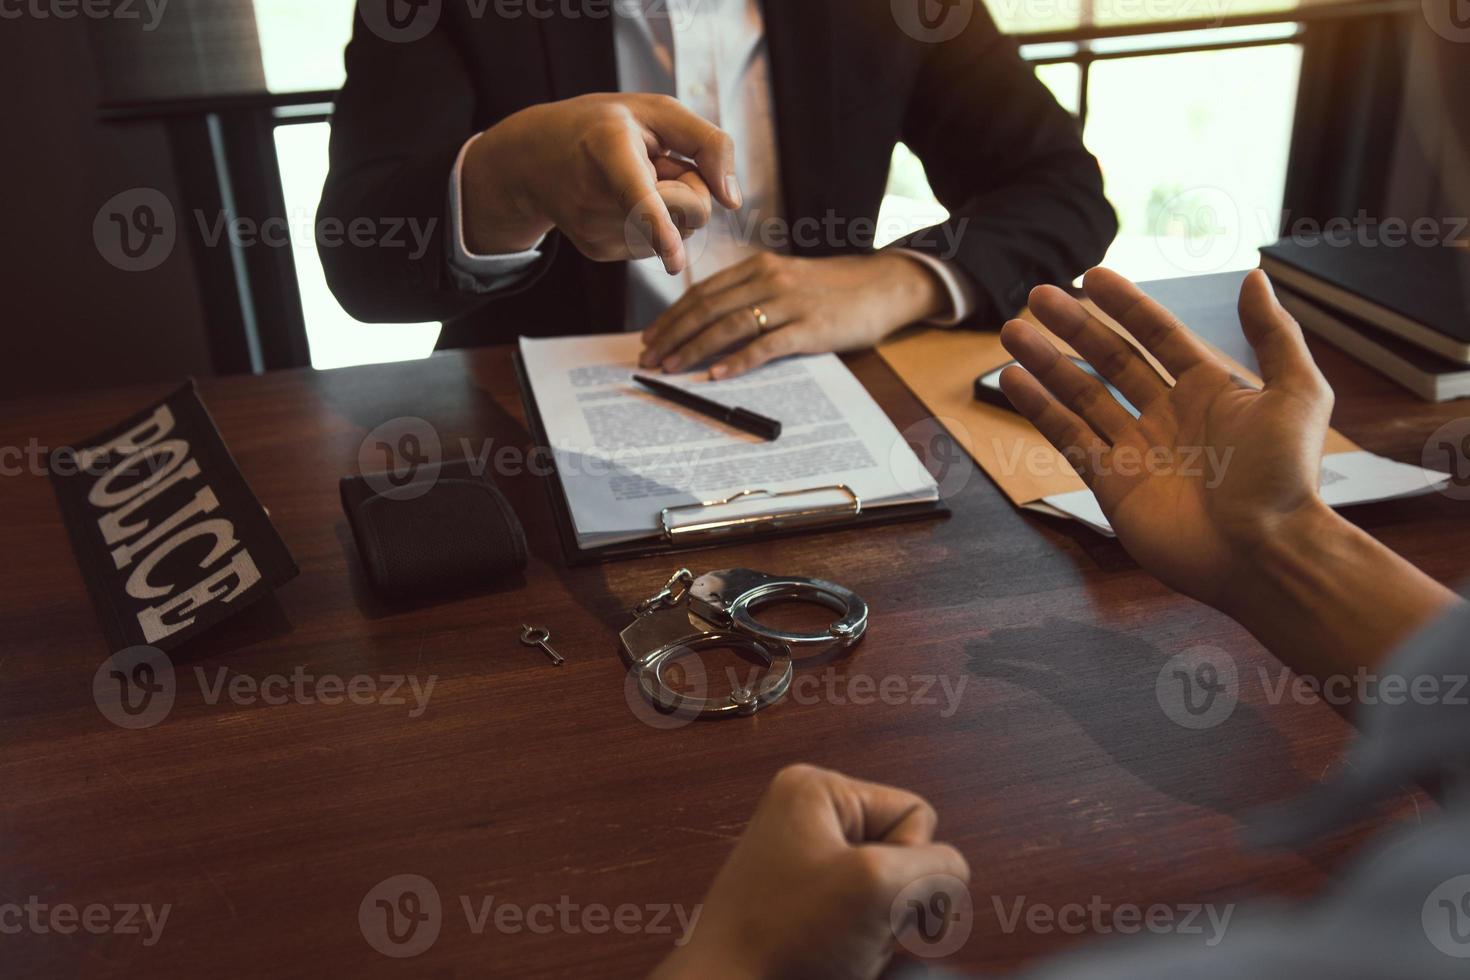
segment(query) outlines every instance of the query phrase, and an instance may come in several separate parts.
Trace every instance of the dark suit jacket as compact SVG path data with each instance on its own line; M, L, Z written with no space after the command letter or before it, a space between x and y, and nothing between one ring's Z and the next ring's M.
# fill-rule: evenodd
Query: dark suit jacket
M1101 258L1117 227L1095 160L1082 145L1075 121L1051 96L977 1L962 34L942 44L916 40L898 27L888 0L765 0L765 11L785 218L843 222L877 217L895 142L903 141L922 159L931 185L960 233L957 254L948 255L976 284L980 303L970 325L994 327L1023 305L1030 286L1045 282L1067 283ZM453 160L468 137L528 105L618 89L609 0L519 5L519 16L500 17L486 0L444 0L433 29L416 41L387 40L364 22L365 8L381 23L385 7L405 0L361 0L346 57L347 76L332 123L331 166L320 209L322 219L435 223L429 249L417 258L403 245L341 244L320 250L330 286L349 313L364 321L447 321L439 346L465 346L535 336L593 332L623 325L625 263L593 263L552 233L534 275L488 297L459 291L446 271L446 193ZM850 241L794 244L793 254L817 256L864 250L864 244ZM900 244L941 255L949 239L936 232ZM436 0L429 0L419 16L434 16Z

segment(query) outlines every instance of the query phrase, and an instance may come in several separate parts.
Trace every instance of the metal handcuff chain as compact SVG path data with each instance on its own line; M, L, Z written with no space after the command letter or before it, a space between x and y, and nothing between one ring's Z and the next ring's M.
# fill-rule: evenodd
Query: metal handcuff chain
M697 578L686 568L681 568L653 595L636 604L634 622L619 635L623 652L644 696L661 710L687 716L709 718L748 715L780 700L789 690L793 676L792 648L815 646L847 648L859 642L867 627L868 605L852 591L823 580L777 576L742 568L713 571ZM691 697L672 690L663 673L677 660L699 651L719 648L748 652L764 661L769 671L752 690L737 686L725 699ZM758 622L753 614L760 606L785 598L816 602L840 614L838 619L821 632L805 633L773 629Z

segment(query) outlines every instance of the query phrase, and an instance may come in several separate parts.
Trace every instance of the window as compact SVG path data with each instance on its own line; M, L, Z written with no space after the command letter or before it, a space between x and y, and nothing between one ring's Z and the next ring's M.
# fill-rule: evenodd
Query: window
M359 364L420 358L431 353L440 330L439 323L399 324L364 324L350 317L330 292L318 254L314 231L315 213L328 170L329 125L325 123L300 123L277 126L274 134L291 237L291 241L312 365L317 368L333 368Z
M329 123L321 122L290 122L297 109L278 110L275 143L308 344L313 367L324 368L425 357L432 351L440 329L437 323L403 324L365 324L354 319L343 310L328 288L318 255L314 229L315 213L328 168ZM330 91L340 87L346 77L341 53L351 35L355 0L253 0L267 88L273 93ZM309 115L318 113L321 107L305 107Z
M1101 163L1107 196L1119 214L1120 232L1105 261L1120 272L1140 281L1256 267L1259 247L1278 238L1301 50L1294 43L1265 46L1103 60L1091 65L1085 140Z
M1106 193L1119 215L1120 232L1103 262L1131 278L1141 281L1255 267L1259 248L1278 237L1301 54L1294 23L1246 27L1026 45L1022 55L1037 62L1037 76L1073 115L1085 115L1084 138L1101 165ZM906 148L898 147L883 208L895 220L879 224L887 231L908 215L915 221L900 233L916 229L944 214L923 180L923 168ZM1179 53L1153 53L1162 48L1189 48Z
M355 6L354 0L253 0L256 22L267 89L274 93L335 90L341 86L346 77L341 53L350 37Z

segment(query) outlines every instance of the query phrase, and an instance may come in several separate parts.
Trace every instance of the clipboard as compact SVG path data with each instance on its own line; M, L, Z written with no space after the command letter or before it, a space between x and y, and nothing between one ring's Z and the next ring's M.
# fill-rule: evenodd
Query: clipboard
M665 509L658 515L663 528L661 536L588 548L577 545L575 527L553 454L550 459L546 474L538 476L546 487L564 560L571 566L706 550L734 543L768 540L791 535L850 530L863 527L949 516L950 510L942 499L867 508L854 490L839 483L775 495L754 487L725 500L707 501ZM845 491L848 498L842 505L783 512L775 514L674 526L670 522L675 512L692 514L734 502L736 498L785 497ZM550 446L520 351L514 351L512 361L530 435L536 445Z

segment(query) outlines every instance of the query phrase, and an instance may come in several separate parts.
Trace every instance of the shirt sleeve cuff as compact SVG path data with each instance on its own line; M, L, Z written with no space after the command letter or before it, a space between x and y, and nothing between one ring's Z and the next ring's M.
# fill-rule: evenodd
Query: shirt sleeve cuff
M545 240L545 235L529 249L513 253L485 255L470 252L464 237L461 192L463 162L472 138L462 146L453 166L449 180L447 207L451 233L447 259L451 278L461 290L477 293L487 293L511 286L525 277L543 254L539 248Z
M925 322L939 326L952 326L968 318L975 310L975 290L966 273L952 263L913 249L896 247L891 250L913 258L933 271L949 295L949 314L929 319Z

